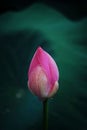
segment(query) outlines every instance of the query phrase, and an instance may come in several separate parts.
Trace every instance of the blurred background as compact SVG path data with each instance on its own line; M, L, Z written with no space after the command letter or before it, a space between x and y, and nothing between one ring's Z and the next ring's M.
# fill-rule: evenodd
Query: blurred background
M32 93L28 90L27 83L27 74L30 62L34 53L38 46L40 46L48 52L55 60L59 68L60 76L59 85L60 83L60 89L54 97L49 100L49 130L65 130L63 129L70 130L87 130L87 5L85 0L78 1L72 2L74 1L69 2L61 0L56 1L54 0L36 0L38 1L32 0L4 0L0 2L0 130L42 130L42 117L43 117L42 113L43 109L41 101L38 100L38 98L31 94Z

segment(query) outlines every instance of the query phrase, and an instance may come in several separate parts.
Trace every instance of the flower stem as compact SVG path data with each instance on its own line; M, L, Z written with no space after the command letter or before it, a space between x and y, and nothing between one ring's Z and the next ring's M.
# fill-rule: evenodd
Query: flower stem
M47 98L44 102L43 100L43 130L48 130L48 100Z

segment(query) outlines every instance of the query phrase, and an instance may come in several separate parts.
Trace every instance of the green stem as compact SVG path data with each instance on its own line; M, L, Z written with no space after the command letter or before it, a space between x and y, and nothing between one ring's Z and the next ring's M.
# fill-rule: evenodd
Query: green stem
M48 130L48 102L47 98L44 102L43 100L43 130Z

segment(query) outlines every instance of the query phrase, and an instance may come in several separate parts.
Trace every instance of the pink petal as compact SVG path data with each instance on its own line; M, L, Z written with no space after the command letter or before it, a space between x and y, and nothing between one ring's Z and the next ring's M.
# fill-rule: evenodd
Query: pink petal
M40 47L39 46L35 53L33 57L29 68L28 75L29 84L28 85L33 92L35 94L40 97L42 96L43 97L52 95L54 93L55 93L55 92L57 88L57 84L55 87L55 82L59 80L59 72L56 64L52 57L45 51ZM39 70L38 71L38 66L41 69ZM52 92L53 89L54 92Z

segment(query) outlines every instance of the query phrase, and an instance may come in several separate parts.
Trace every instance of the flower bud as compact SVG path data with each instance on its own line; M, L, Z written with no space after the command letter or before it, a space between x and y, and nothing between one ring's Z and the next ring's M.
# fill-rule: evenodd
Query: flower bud
M35 53L30 64L30 66L28 72L28 87L31 91L31 92L37 96L42 100L44 100L48 98L53 96L57 91L59 87L58 83L59 77L59 72L56 64L52 57L45 51L40 47L39 46Z

